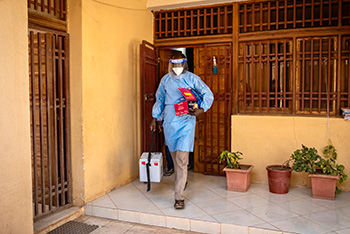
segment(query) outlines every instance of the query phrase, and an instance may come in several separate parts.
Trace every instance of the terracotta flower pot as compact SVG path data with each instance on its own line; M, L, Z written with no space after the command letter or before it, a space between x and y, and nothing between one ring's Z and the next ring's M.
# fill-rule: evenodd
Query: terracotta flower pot
M335 198L335 193L337 180L339 179L339 176L326 175L318 174L309 174L310 179L311 177L312 191L312 197L315 198L334 200Z
M283 167L283 169L282 170L282 165L270 165L266 167L266 169L268 174L269 190L271 193L282 194L288 193L289 189L290 179L292 168L288 167Z
M245 192L249 189L250 185L250 181L251 173L253 166L251 165L240 165L241 169L231 169L226 167L222 170L224 170L226 174L227 185L227 189L230 191Z

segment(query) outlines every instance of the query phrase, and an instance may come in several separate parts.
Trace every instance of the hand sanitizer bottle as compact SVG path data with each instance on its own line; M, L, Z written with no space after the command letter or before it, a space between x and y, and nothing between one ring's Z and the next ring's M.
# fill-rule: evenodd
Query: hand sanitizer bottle
M213 74L217 74L218 72L216 60L215 56L213 56Z

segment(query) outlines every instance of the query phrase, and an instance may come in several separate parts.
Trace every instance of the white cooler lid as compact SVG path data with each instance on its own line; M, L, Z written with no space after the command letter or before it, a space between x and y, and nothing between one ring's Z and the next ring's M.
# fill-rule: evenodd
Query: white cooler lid
M160 160L162 157L162 153L160 152L152 152L151 154L152 158L150 159L155 160ZM141 156L141 159L146 159L147 161L148 157L149 152L148 154L148 152L144 152Z

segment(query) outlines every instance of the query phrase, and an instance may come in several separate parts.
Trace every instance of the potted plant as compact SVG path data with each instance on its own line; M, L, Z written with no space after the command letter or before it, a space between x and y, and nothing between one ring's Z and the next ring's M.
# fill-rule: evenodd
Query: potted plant
M269 187L269 191L272 193L280 194L284 194L288 193L289 189L290 180L292 169L289 165L289 161L291 161L291 159L290 159L286 161L281 165L269 165L266 167L268 178Z
M317 154L317 150L314 148L309 148L303 145L302 144L302 148L300 149L295 150L294 152L291 156L291 160L293 160L293 162L292 169L297 172L302 172L315 173L317 169L317 167L318 161L322 158Z
M219 159L219 163L221 164L226 163L226 167L222 170L224 170L226 174L227 183L227 187L229 191L245 192L249 189L250 185L250 182L251 172L254 166L250 165L244 165L239 163L239 160L241 160L243 155L240 151L234 152L230 152L226 150L220 154Z
M342 192L336 185L338 180L340 184L347 179L347 175L344 172L345 166L336 163L337 158L337 154L336 150L330 140L328 145L323 148L323 157L319 156L315 148L309 148L303 145L302 144L302 149L295 151L292 155L292 159L294 159L293 170L300 172L308 172L311 179L312 195L313 198L317 198L333 200L335 199L335 194Z

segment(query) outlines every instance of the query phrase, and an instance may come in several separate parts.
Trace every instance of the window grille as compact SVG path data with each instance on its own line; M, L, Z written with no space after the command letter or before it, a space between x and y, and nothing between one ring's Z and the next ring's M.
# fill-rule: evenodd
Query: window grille
M345 26L349 26L350 24L350 0L342 0L342 25Z
M159 11L154 13L155 30L155 39L185 37L209 35L232 34L232 20L233 10L232 5L222 5L218 6L215 6L203 8L189 9L176 10L168 11Z
M349 96L350 88L350 64L349 66L350 58L350 35L346 36L342 36L341 58L341 73L339 77L340 79L340 107L350 107L350 94Z
M49 17L58 19L62 20L66 20L67 8L66 4L66 0L27 0L28 8L29 11L45 15Z
M292 77L291 73L292 69L292 59L293 61L291 42L290 40L278 40L274 41L265 41L241 42L239 48L239 113L247 113L251 112L258 113L266 112L271 113L292 113Z
M32 145L31 149L33 185L33 209L34 219L62 207L72 204L71 187L70 146L70 128L69 124L70 120L69 81L69 38L67 34L56 34L40 32L29 30L29 70L31 125L31 141Z
M337 37L323 37L319 38L306 38L298 39L297 44L297 67L296 103L297 113L310 114L327 114L327 102L329 105L329 110L331 115L335 115L336 111L337 89L336 71L337 69Z
M338 0L280 0L276 1L262 2L239 4L239 29L240 33L274 30L300 28L321 27L338 26L338 20L339 14L338 9L342 1L342 9L344 15L343 20L344 25L349 25L350 18L349 15L349 0L340 1Z

